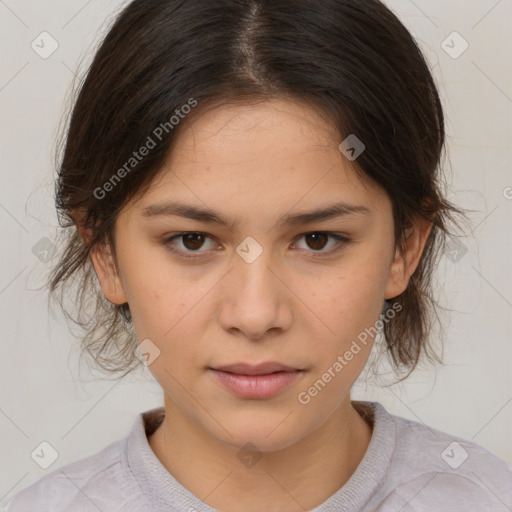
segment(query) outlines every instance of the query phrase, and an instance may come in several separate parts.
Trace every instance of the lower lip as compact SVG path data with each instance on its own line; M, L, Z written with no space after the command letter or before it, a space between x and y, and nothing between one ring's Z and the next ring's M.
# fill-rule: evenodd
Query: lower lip
M242 398L253 399L263 399L272 397L292 384L302 373L302 371L286 371L278 372L266 375L242 375L212 369L210 370L222 384L236 395Z

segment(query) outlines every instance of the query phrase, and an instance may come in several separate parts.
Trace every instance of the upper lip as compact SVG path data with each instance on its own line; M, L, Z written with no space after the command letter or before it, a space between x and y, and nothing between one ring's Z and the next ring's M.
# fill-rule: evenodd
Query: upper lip
M243 375L265 375L282 371L299 371L299 369L290 367L277 362L267 362L256 365L252 365L245 363L240 363L213 368L214 370L228 372Z

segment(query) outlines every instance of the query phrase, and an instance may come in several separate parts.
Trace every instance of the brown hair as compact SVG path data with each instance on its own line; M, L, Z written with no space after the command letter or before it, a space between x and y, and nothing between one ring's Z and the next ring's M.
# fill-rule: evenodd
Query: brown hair
M388 305L400 304L401 312L383 326L388 355L396 368L414 369L423 351L430 361L439 360L429 343L429 335L438 305L432 297L432 273L449 232L448 225L460 211L443 196L441 160L445 139L443 112L438 92L422 52L409 32L384 4L375 0L134 0L120 12L96 53L74 103L56 183L56 205L64 235L64 249L49 278L50 295L61 289L59 303L68 317L80 327L84 353L88 352L102 369L126 374L140 364L133 351L137 346L128 304L116 305L105 300L90 258L90 250L100 244L109 244L115 253L114 227L117 215L128 200L145 191L160 171L174 141L187 120L222 102L258 102L280 97L303 101L319 109L338 129L341 139L354 133L367 147L354 163L361 177L369 177L386 190L392 202L397 247L403 247L405 231L417 214L429 218L434 223L419 264L403 294L390 300ZM68 314L63 304L63 292L73 290L69 279L75 279L75 312ZM148 143L149 137L159 142L141 160L133 161L134 152ZM87 244L80 235L77 226L91 231ZM184 106L196 101L196 105L188 118Z

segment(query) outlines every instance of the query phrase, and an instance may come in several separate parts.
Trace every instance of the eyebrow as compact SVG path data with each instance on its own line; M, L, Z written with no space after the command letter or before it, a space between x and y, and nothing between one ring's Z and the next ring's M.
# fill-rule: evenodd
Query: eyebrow
M223 225L232 229L238 224L227 219L221 214L210 209L196 206L184 203L167 201L158 203L145 207L142 211L143 218L154 218L164 216L177 216L207 223ZM338 202L310 211L288 214L281 218L276 227L292 226L322 221L344 216L363 214L369 214L370 210L367 206L349 204L345 202Z

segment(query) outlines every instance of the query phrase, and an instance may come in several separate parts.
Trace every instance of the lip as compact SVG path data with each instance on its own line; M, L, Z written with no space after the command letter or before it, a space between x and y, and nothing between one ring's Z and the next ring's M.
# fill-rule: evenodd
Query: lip
M265 363L260 365L254 366L243 364L231 365L215 369L211 368L209 370L217 380L227 389L240 398L251 399L268 399L278 394L293 384L299 377L303 375L303 370L296 369L277 363Z
M226 372L234 374L251 376L258 375L268 375L277 372L290 372L299 371L299 369L287 366L277 362L265 362L257 365L252 365L245 363L239 363L212 368L214 370Z

